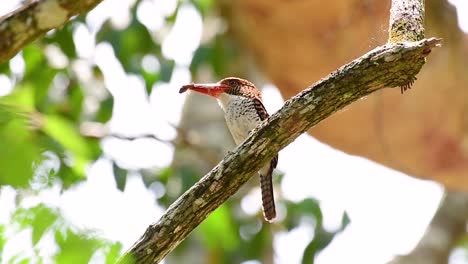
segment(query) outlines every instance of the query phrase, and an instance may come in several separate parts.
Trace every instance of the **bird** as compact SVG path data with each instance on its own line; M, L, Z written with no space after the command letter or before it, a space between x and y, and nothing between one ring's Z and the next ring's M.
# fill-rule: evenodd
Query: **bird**
M227 77L215 83L207 84L191 84L182 86L178 92L182 93L190 90L216 98L223 111L224 109L226 124L237 146L240 144L248 137L250 132L256 128L261 122L267 119L269 115L263 104L260 92L253 83L247 80L235 77ZM278 154L272 160L262 167L259 171L262 201L263 214L266 221L271 222L276 218L276 211L272 179L272 174L278 163Z

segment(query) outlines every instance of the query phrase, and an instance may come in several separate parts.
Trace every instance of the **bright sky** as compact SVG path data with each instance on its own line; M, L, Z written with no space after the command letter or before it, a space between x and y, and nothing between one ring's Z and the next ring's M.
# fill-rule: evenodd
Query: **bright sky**
M321 200L326 227L336 228L345 209L349 215L352 223L318 257L317 264L340 263L385 263L394 255L409 252L419 240L435 211L443 193L442 188L437 184L412 178L359 157L350 156L325 145L304 134L280 153L279 169L286 174L280 187L285 198L296 202L309 196ZM190 83L191 79L188 67L193 53L200 43L202 28L201 18L195 8L189 5L182 6L174 27L164 41L162 46L164 55L176 60L177 66L170 82L156 84L148 102L145 94L144 83L139 77L126 74L117 59L111 46L106 43L95 45L94 34L106 18L110 17L115 27L126 27L129 22L128 7L134 0L106 0L87 16L87 24L78 26L75 31L77 50L83 60L93 60L103 71L106 86L115 98L114 115L109 125L113 132L130 135L153 133L161 138L172 139L177 134L169 123L178 124L185 95L178 94L178 88L183 84ZM106 138L102 143L105 155L88 169L89 180L61 194L58 188L53 188L25 201L23 206L32 206L43 201L62 208L66 217L76 226L96 229L99 234L110 239L121 241L126 249L142 235L147 226L159 218L164 210L154 202L155 194L147 190L138 174L129 177L124 193L115 188L109 156L127 167L163 167L170 164L174 147L151 140L138 140L127 142ZM314 233L309 226L302 225L288 233L280 233L275 237L274 246L276 250L275 263L300 263L303 250ZM163 26L163 16L171 13L175 7L175 0L145 0L137 12L139 20L155 32ZM0 223L5 223L14 208L15 190L5 187L0 196ZM282 106L283 100L274 86L267 85L263 91L266 108L272 113ZM31 235L31 231L25 231L4 247L3 262L20 250L24 250L24 243ZM242 200L242 208L252 214L260 210L260 190L254 190ZM468 6L465 0L453 0L466 14L458 16L468 32ZM143 62L146 67L157 71L160 63L149 55ZM72 67L84 77L88 70L83 62L78 61ZM0 6L0 15L15 7L17 1L8 1ZM43 244L45 251L52 252L56 250L50 237ZM462 263L453 257L451 263ZM306 162L296 157L307 157ZM0 77L0 83L9 81ZM21 64L20 57L14 64ZM59 59L56 63L67 63ZM314 167L312 174L309 165ZM100 263L97 257L94 263Z

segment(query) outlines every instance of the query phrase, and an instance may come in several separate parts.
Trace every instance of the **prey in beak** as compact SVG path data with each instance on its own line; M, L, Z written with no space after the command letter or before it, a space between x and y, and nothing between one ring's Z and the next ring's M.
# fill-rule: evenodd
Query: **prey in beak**
M211 96L217 98L226 90L230 88L230 86L218 83L213 83L215 84L193 84L185 85L180 88L179 93L183 93L187 91L188 90L192 90L196 92Z

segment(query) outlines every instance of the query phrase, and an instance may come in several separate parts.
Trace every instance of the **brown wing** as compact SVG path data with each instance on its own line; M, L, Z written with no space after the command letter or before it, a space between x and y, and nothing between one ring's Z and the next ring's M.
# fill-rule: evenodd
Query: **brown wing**
M259 116L262 121L268 118L269 116L269 115L265 108L263 104L260 99L254 98L254 105L255 109L257 112Z
M276 167L278 162L278 154L271 160L268 172L264 175L260 174L260 178L262 197L262 204L264 216L267 221L271 222L276 216L276 212L274 196L272 179L272 175L273 171ZM254 102L254 106L259 116L262 121L268 119L269 115L261 101L255 97Z
M254 106L259 116L262 121L268 119L269 115L260 99L254 98ZM279 155L275 156L271 162L271 165L273 169L276 168L278 161L278 156Z

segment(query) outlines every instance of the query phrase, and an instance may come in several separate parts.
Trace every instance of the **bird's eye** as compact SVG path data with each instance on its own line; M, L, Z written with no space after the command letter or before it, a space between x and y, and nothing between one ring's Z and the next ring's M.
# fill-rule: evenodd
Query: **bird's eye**
M236 85L236 81L234 80L230 80L229 83L230 86L235 86Z

